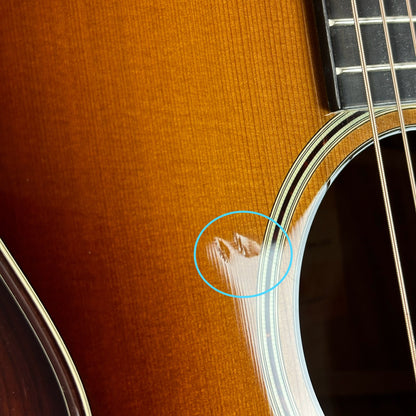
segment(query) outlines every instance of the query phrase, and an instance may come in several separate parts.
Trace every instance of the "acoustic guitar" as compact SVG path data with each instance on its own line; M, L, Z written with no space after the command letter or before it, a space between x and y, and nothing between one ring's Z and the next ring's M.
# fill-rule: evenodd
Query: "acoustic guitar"
M414 338L411 320L416 289L414 176L416 108L415 0L351 0L199 1L67 1L17 2L3 0L0 5L0 116L1 270L1 415L275 415L284 416L386 414L415 414Z

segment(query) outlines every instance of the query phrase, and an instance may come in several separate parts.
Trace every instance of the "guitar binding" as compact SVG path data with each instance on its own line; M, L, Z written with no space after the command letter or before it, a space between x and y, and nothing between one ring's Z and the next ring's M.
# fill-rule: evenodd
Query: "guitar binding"
M45 309L27 280L2 241L0 239L0 297L2 301L2 320L0 324L1 349L3 373L3 391L5 395L2 401L0 409L6 412L17 407L17 411L33 414L41 414L46 416L64 412L69 416L91 416L91 410L79 375L62 339Z

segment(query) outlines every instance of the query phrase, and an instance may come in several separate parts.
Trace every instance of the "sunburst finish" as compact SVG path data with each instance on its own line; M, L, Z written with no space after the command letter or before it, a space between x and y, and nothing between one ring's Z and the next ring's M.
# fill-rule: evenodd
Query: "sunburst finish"
M235 314L233 301L209 289L197 275L192 256L194 242L204 225L222 213L245 209L270 215L280 188L296 159L317 131L335 116L328 113L311 4L302 0L262 2L232 1L90 1L44 1L37 5L3 0L0 6L0 93L3 103L0 112L0 181L1 207L0 234L47 308L68 347L84 384L93 415L268 415L269 404L254 367ZM367 122L350 132L317 166L285 225L290 232L338 165L372 135ZM398 126L397 117L390 113L379 118L381 132ZM407 123L416 123L413 109L406 112Z

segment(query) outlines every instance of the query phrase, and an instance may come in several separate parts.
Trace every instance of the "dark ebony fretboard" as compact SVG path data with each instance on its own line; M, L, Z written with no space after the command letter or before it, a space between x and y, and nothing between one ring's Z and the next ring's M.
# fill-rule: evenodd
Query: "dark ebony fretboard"
M366 100L355 29L350 0L316 0L317 17L325 68L329 101L331 110L335 110L366 107ZM361 29L373 100L376 106L387 106L395 103L393 85L386 44L379 5L379 0L357 0ZM384 0L390 37L401 100L405 103L416 102L416 59L415 50L412 39L410 21L405 0ZM416 13L416 0L411 0L413 17ZM416 24L416 16L412 18L412 24Z

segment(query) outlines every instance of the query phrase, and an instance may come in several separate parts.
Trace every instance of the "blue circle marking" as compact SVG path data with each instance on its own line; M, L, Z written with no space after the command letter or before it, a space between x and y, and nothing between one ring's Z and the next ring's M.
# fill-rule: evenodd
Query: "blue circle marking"
M291 241L287 233L282 226L270 217L258 212L245 210L240 210L238 211L232 211L221 215L217 217L212 220L202 229L197 238L194 247L194 262L199 275L206 284L211 288L217 292L226 296L234 298L251 298L260 296L272 291L279 285L281 284L288 274L290 269L292 265L293 257L293 250ZM197 247L200 239L202 235L208 227L218 220L224 217L236 214L251 214L255 215L260 216L267 219L277 226L281 230L285 236L288 242L290 250L290 259L288 268L283 276L275 285L268 289L262 292L251 295L236 295L225 292L215 287L210 283L207 280L203 275L200 270L197 261Z

